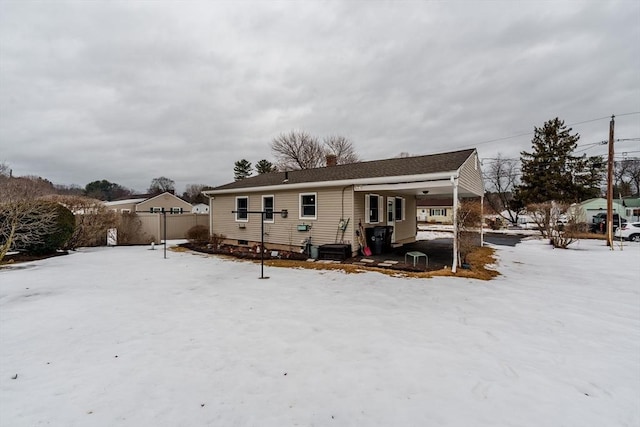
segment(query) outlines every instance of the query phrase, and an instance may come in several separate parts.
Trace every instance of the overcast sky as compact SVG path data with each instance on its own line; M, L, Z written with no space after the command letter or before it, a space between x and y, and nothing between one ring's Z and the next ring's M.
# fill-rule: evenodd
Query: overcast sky
M102 178L144 192L154 177L166 176L174 180L180 193L187 184L221 185L233 180L233 162L245 158L254 164L262 158L273 161L269 142L283 131L304 130L316 136L341 135L350 138L364 161L393 157L403 152L419 155L476 147L482 159L496 156L519 157L519 151L531 149L532 129L557 116L578 131L589 155L606 153L606 147L588 145L608 138L609 116L616 114L616 138L640 138L640 7L639 1L487 1L433 2L335 1L241 1L225 2L169 1L0 1L0 162L7 162L16 175L39 175L59 184L85 184ZM617 144L617 155L640 156L640 142L624 141Z

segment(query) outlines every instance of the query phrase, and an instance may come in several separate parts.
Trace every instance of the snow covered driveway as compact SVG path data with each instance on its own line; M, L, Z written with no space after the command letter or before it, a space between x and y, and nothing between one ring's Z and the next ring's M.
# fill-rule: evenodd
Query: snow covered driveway
M609 251L601 241L581 241L570 250L555 250L540 241L526 241L514 247L498 247L500 277L490 282L452 278L400 279L377 273L345 274L335 271L265 268L270 280L258 280L260 265L192 254L169 252L166 261L160 252L141 247L96 248L0 271L0 426L564 426L639 426L640 416L640 244L629 245L622 251Z

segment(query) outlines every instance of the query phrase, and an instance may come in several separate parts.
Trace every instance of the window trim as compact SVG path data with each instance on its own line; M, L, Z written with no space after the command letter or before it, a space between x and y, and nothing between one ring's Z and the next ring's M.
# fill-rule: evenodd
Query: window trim
M151 213L162 213L163 209L162 207L151 207L150 210Z
M318 213L318 201L317 192L308 192L304 193L299 193L299 219L304 220L316 220ZM314 196L314 216L303 216L303 205L302 200L304 196Z
M429 215L430 216L439 216L446 217L447 215L447 208L430 208ZM435 211L439 211L441 213L435 213Z
M272 199L271 212L271 219L268 219L266 213L265 214L264 219L264 223L274 223L275 221L275 216L273 212L275 211L275 196L271 194L272 195L262 195L261 198L262 202L262 206L261 210L264 212L267 212L265 208L265 200L266 198L270 198Z
M240 212L237 212L241 210L238 205L238 201L241 199L245 199L246 201L246 209L248 212L249 208L249 196L236 196L235 199L235 222L242 222L244 223L249 222L249 217L248 213L245 213L246 217L247 218L240 218L239 216Z
M373 193L366 193L365 196L365 222L369 224L380 224L382 218L386 222L386 205L384 202L384 197L380 195ZM371 197L377 197L377 212L376 221L372 221L371 215L372 211L370 205Z
M183 209L179 207L171 207L170 209L170 213L173 214L181 214Z

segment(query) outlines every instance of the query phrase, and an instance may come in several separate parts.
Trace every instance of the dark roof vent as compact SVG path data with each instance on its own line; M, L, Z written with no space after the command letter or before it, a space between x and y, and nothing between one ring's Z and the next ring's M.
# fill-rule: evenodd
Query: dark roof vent
M283 172L285 173L285 177L284 178L283 183L288 183L289 180L288 171Z
M330 154L332 153L325 155L326 159L326 166L328 167L337 165L337 156L334 154Z

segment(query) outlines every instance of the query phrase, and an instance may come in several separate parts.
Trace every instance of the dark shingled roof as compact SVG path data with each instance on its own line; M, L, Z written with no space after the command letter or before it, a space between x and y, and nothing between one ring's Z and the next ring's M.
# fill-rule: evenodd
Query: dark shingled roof
M421 156L396 158L362 162L311 169L288 171L288 184L320 182L368 178L426 174L455 171L473 154L474 148L460 151ZM285 178L285 172L274 172L254 176L213 188L213 191L218 190L236 189L277 185L282 185Z

